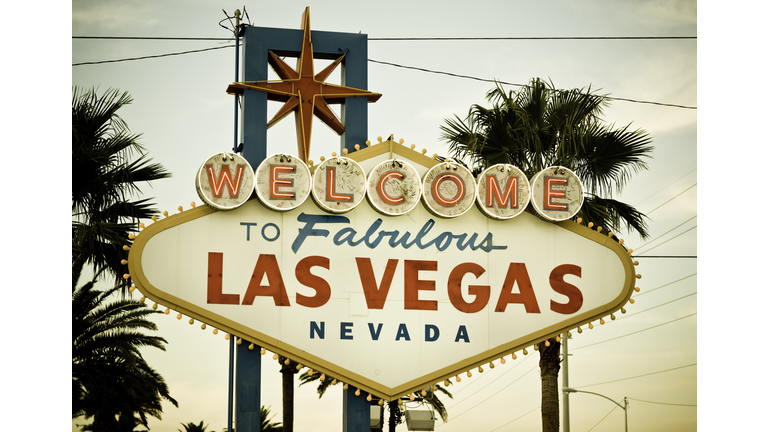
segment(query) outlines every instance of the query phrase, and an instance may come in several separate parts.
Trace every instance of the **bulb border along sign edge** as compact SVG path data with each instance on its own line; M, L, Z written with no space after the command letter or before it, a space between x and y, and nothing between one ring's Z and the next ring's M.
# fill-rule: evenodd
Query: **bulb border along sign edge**
M230 334L284 356L322 373L326 373L344 382L382 398L390 400L418 391L426 387L528 347L551 337L600 319L622 308L633 292L636 276L631 256L623 246L608 236L573 221L551 222L551 223L608 248L617 255L624 268L624 285L619 294L613 301L590 310L578 313L560 322L508 342L395 387L389 387L379 384L373 380L337 366L323 359L253 329L167 293L149 283L141 265L142 249L154 235L184 223L216 213L216 209L206 206L201 206L159 220L147 227L135 238L128 261L129 270L134 283L143 295L161 305ZM371 152L359 152L358 158L365 153L372 156L374 148L370 148ZM378 145L377 153L382 153L384 145ZM390 146L389 153L402 153L395 150ZM419 153L400 148L407 153ZM254 193L251 198L257 200Z

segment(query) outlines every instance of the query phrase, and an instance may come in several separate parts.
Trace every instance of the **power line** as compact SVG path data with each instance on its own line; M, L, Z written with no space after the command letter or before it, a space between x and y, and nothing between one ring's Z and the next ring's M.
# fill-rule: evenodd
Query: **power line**
M492 83L497 83L521 87L527 87L527 85L514 83L492 79L481 78L465 75L456 74L448 72L432 70L423 68L401 65L399 64L368 59L369 62L376 63L402 68L443 75ZM89 62L75 63L71 66L93 65L145 59L165 57L220 49L234 47L233 45L225 45L225 46L196 50L163 54L158 55L112 60ZM634 103L638 103L687 109L697 109L697 107L640 100L607 96L603 97L607 100L622 101Z
M697 186L697 183L694 183L693 185L678 194L662 204L650 211L644 214L647 216L654 211L670 202L684 193L696 186Z
M533 412L541 407L541 404L533 409L522 415L514 419L495 429L490 432L494 432L518 420Z
M694 168L694 169L685 174L679 178L670 183L669 184L658 191L654 193L640 201L636 203L635 204L636 207L647 200L664 190L668 188L673 184L679 181L691 173L697 170L697 168Z
M657 245L651 248L646 251L647 252L656 248L690 231L698 227L696 225L681 233Z
M81 39L104 40L172 40L205 41L227 41L232 40L232 37L228 38L214 38L192 37L143 37L121 36L72 36L72 39Z
M509 368L500 375L498 377L494 378L494 382L513 370L520 365L529 358L533 358L530 356L526 356L518 362L513 366ZM457 401L451 408L455 408L457 405L473 396L492 383L488 383L477 390L473 393L465 396L464 395L462 400ZM455 396L460 392L468 387L474 383L479 381L482 377L481 375L480 377L452 393ZM491 376L489 375L483 375L486 376Z
M123 59L111 60L92 62L88 62L78 63L72 64L72 66L89 65L101 64L108 63L113 63L127 61L148 59L153 58L158 58L178 55L201 52L214 50L226 48L233 48L235 45L227 45L223 46L203 49L180 52L170 53L158 55L129 58Z
M538 364L531 369L519 377L515 380L503 387L496 392L479 402L474 405L468 409L452 417L452 419L455 419L461 415L465 413L470 411L479 405L485 402L489 399L495 396L502 391L508 388L515 383L531 372L538 368Z
M475 80L483 82L490 82L522 87L527 87L527 85L507 82L493 79L480 78L466 75L463 75L417 67L401 65L399 64L368 59L369 62L382 64L400 68L416 70L424 72L444 75L461 78ZM687 109L697 109L697 107L648 101L605 96L605 100L614 100L655 105L682 108Z
M654 241L673 231L688 222L697 217L697 215L694 215L694 216L680 224L671 229L664 233L656 237L652 240L642 245L635 249L635 251L636 251L648 245Z
M627 399L629 399L641 402L656 404L665 405L680 406L684 406L695 407L698 405L694 404L681 404L669 403L657 402L642 400L634 398L631 398L627 397Z
M566 36L564 37L369 37L368 41L465 41L488 40L687 40L696 40L697 36L611 36L597 37L593 36L577 37ZM129 40L205 40L209 41L222 40L231 40L231 38L213 38L191 37L147 37L125 36L72 36L73 39Z
M697 292L692 293L679 298L672 300L668 302L657 305L641 311L635 312L629 315L627 315L623 317L617 318L616 321L618 321L627 318L633 317L641 313L672 303L686 298L697 294Z
M649 293L670 285L671 285L689 278L697 275L697 272L679 279L660 286L649 290L645 290L637 295L633 296L633 298L636 298Z
M660 371L653 372L636 376L625 378L593 384L587 385L575 386L575 388L583 388L596 386L611 383L623 381L643 377L663 373L667 372L681 369L697 365L697 363L693 363L688 365L672 368Z
M634 256L634 258L660 258L669 259L680 258L693 259L697 259L697 255L679 256L647 256L643 255L641 256Z
M616 409L620 405L617 405L613 407L606 416L603 417L600 421L587 431L588 432L592 431L595 427L596 427Z
M598 342L591 344L571 349L570 351L574 351L580 349L596 345L622 338L649 330L678 321L692 316L697 315L697 312L689 315L672 320L661 324L637 331L620 336Z

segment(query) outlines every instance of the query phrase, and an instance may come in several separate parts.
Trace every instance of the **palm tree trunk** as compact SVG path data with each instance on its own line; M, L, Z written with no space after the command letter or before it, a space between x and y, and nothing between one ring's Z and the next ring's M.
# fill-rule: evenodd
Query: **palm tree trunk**
M559 402L558 375L560 367L560 360L559 356L560 348L560 343L553 338L549 340L550 346L547 347L544 342L539 343L541 384L542 394L541 412L542 416L542 432L559 432Z
M285 365L285 358L281 357L280 356L282 380L282 395L283 417L283 432L293 432L294 418L294 379L293 377L296 372L295 366L292 361L289 365Z
M389 402L389 419L388 423L389 427L389 432L395 432L397 424L397 413L399 412L398 401L394 400Z

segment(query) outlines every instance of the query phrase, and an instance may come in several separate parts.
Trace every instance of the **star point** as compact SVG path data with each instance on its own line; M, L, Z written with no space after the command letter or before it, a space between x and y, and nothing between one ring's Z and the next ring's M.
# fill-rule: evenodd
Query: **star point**
M309 8L307 7L302 16L301 28L304 32L302 47L295 70L272 51L268 51L268 62L279 78L279 81L242 82L230 84L226 93L241 94L247 89L265 92L268 100L283 102L283 105L266 126L271 127L293 111L295 115L299 158L306 162L309 156L313 118L316 116L340 136L346 128L328 104L341 104L348 97L366 97L369 103L378 101L382 94L345 86L326 83L325 81L344 59L346 54L342 54L329 65L317 74L314 73L314 58L311 39Z

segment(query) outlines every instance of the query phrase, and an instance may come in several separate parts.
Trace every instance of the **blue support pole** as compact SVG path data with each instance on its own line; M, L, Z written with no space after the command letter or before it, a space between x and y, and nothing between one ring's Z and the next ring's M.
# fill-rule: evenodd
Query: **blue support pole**
M356 389L350 386L348 389L343 391L343 410L344 414L343 421L342 432L370 432L370 404L364 396L355 396Z
M256 432L260 431L260 409L261 359L260 348L256 347L252 350L248 350L248 346L245 342L237 347L236 382L236 400L237 404L236 417L236 430L239 432Z
M303 31L297 30L253 27L249 26L244 29L242 73L243 81L266 81L268 77L268 50L282 56L298 57L302 49ZM335 59L346 52L342 65L342 76L341 85L367 90L367 35L359 34L312 31L313 51L315 58ZM259 430L260 384L260 373L261 357L257 350L250 352L242 345L238 347L237 366L237 432L254 432ZM267 156L267 93L246 89L243 94L241 133L243 148L242 155L255 170ZM367 100L363 98L347 98L341 109L341 119L345 126L345 131L340 140L340 150L346 148L353 153L355 144L364 144L367 139ZM365 397L354 396L354 389L344 392L343 407L344 411L343 430L347 432L366 432L370 430L370 406ZM289 153L294 153L289 149L285 149Z
M234 397L234 371L235 337L231 335L230 339L229 362L229 374L228 397L227 431L230 432L233 430L233 419Z
M237 346L237 357L235 389L237 395L236 402L236 422L238 432L259 432L261 424L260 413L261 358L259 346L249 351L247 342ZM266 128L262 137L252 131L252 124L262 124L266 126L266 95L262 94L255 95L249 94L256 92L249 91L243 95L242 138L244 145L242 155L254 169L266 158ZM243 58L244 78L248 79L253 73L247 61L247 38L244 37L243 44L244 53ZM235 82L239 81L239 37L247 31L236 28L236 67ZM238 100L236 95L235 100L235 150L238 146L237 133L237 122ZM247 103L264 96L263 110L261 104ZM227 432L233 432L231 421ZM230 368L234 358L230 357Z

